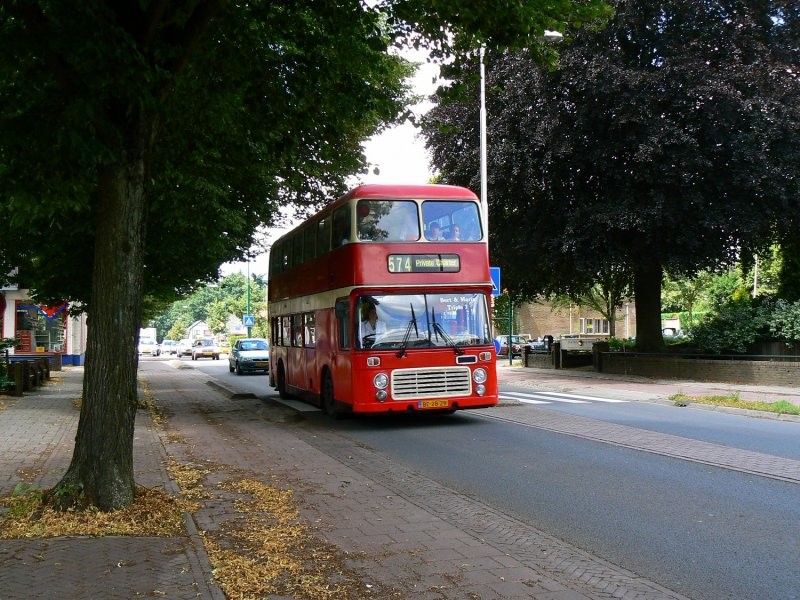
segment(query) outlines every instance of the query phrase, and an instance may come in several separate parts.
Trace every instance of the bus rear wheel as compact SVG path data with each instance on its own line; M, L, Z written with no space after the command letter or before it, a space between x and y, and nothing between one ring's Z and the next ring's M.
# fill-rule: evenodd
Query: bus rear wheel
M282 364L278 365L277 386L277 390L280 398L284 399L291 398L286 388L286 380L284 368Z
M329 373L326 373L323 378L321 390L321 402L322 408L326 414L334 418L338 418L342 415L337 407L334 394L334 388L332 379Z

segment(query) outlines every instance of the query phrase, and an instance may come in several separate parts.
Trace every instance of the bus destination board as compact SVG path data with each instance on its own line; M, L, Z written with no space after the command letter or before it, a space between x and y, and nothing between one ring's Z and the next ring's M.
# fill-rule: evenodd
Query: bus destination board
M395 273L434 272L456 272L460 271L460 258L458 254L390 254L388 257L388 272Z

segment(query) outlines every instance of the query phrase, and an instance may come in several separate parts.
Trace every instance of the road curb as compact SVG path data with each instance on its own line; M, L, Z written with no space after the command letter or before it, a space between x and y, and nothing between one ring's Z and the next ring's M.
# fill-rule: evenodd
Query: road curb
M241 399L258 399L257 395L251 392L238 392L216 381L208 380L206 384L214 388L230 399L234 400Z

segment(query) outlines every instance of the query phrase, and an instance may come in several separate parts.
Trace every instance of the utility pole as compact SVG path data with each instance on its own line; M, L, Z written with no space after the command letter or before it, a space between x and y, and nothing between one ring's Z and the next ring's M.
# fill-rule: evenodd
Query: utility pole
M249 315L251 314L250 303L251 281L250 274L250 263L248 259L247 266L247 305L246 314ZM247 330L247 334L248 338L252 336L251 330L253 329L248 324Z

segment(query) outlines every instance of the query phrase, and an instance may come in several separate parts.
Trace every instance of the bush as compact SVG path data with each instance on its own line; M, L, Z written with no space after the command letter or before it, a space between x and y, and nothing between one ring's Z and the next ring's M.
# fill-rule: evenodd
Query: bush
M776 300L768 320L769 329L772 335L790 345L796 342L800 341L800 301L796 301L792 303L782 300Z
M737 299L720 306L718 313L706 316L692 331L692 335L695 345L703 351L716 354L729 353L746 353L748 346L754 342L760 336L769 333L769 321L771 313L771 307L769 302L763 302L755 303L748 299Z
M631 350L635 347L635 340L631 338L623 339L613 337L609 339L609 349L614 351Z

